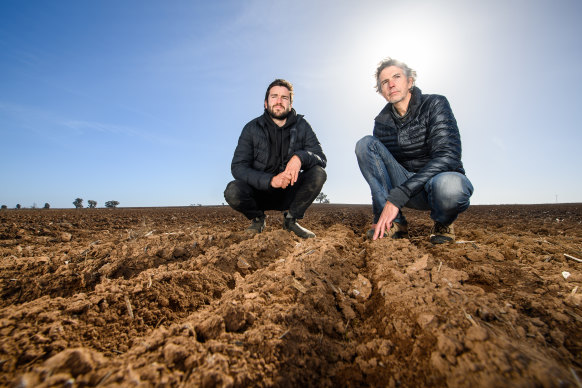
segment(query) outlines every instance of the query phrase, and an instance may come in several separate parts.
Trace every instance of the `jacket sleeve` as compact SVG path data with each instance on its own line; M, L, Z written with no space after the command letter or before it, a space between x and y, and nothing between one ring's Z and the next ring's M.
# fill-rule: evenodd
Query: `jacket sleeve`
M254 127L249 123L244 128L239 138L237 146L235 150L231 165L231 171L234 178L242 181L259 190L267 190L270 186L271 179L274 175L253 168L254 158L254 145L252 132Z
M325 169L327 161L320 143L310 125L306 120L302 119L301 126L301 130L305 130L305 140L303 146L293 152L293 154L298 156L301 161L301 169L306 170L318 165Z
M431 103L429 107L427 126L427 144L429 148L430 160L416 173L401 185L396 187L389 193L388 200L396 206L400 208L405 205L408 200L423 190L425 185L431 178L440 173L450 171L457 171L461 165L461 143L460 136L456 121L446 97L438 96Z

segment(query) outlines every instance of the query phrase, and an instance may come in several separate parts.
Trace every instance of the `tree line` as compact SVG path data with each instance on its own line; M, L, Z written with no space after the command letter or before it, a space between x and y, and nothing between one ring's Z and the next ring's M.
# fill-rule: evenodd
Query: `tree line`
M112 200L105 202L105 208L115 208L119 205L119 201ZM78 209L83 208L83 198L77 198L73 201L73 205ZM97 208L97 201L93 200L87 200L88 208ZM43 209L50 209L50 204L45 202ZM21 204L17 204L14 209L20 209L22 208ZM31 206L32 210L37 208L36 202ZM1 209L8 209L7 205L1 205Z
M105 207L108 208L115 208L119 205L119 201L112 200L110 201L105 202ZM73 201L73 205L78 209L83 208L83 199L81 198L77 198ZM88 205L88 208L96 208L97 206L97 202L93 200L89 200L87 201Z
M322 192L316 197L315 201L317 201L320 203L325 203L329 204L330 200L328 199L327 195ZM119 201L111 200L106 202L105 203L105 208L115 208L119 205ZM82 198L77 198L72 202L76 209L79 209L84 207ZM97 201L93 200L87 200L88 208L97 208ZM45 202L44 209L50 209L50 204ZM7 209L7 205L1 205L1 209ZM17 204L15 208L17 209L21 209L21 205ZM37 207L35 202L31 208L36 209ZM198 206L202 206L199 203Z

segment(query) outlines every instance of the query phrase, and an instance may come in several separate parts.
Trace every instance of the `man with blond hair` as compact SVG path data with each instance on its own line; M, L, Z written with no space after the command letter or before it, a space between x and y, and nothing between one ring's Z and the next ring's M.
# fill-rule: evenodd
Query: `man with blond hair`
M466 176L461 159L461 141L456 121L449 104L444 96L423 93L415 86L416 72L398 60L388 58L380 62L376 70L376 89L388 102L375 119L373 136L366 136L358 141L355 151L360 169L371 189L374 219L372 227L365 235L372 240L383 237L408 238L407 222L401 210L406 207L421 210L431 210L430 216L434 222L429 239L434 245L452 241L455 237L453 223L459 214L468 208L473 186Z

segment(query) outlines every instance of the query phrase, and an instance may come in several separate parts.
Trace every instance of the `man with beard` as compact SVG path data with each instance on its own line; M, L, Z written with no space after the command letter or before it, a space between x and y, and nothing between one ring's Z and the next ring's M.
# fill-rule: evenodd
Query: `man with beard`
M315 234L298 224L297 220L303 218L305 212L319 194L327 176L325 171L326 159L319 142L309 123L292 108L293 96L293 86L287 80L277 79L268 86L265 96L263 115L252 120L244 127L238 141L231 165L231 171L235 180L230 182L225 189L224 195L227 202L232 208L244 214L252 223L246 230L252 233L260 233L266 227L264 210L277 210L284 211L283 228L294 233L301 238L313 238Z
M371 188L374 218L372 229L368 231L367 237L374 240L384 237L399 238L408 238L407 222L401 210L404 207L431 211L430 215L434 222L430 237L432 244L439 244L454 240L453 223L459 214L468 208L473 186L466 176L461 159L461 141L456 121L447 99L443 96L423 93L415 86L416 72L402 62L389 58L380 63L376 71L376 89L388 102L375 119L373 135L362 138L356 145L356 154L361 172Z

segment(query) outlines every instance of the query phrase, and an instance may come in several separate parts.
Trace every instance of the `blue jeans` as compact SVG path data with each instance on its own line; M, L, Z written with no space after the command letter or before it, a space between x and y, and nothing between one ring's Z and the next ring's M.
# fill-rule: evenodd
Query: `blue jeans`
M377 222L384 207L389 193L392 188L399 186L415 174L407 170L400 164L396 160L386 147L375 136L365 136L357 142L355 151L360 169L371 189L374 218L374 224ZM456 172L444 172L436 175L427 181L423 190L414 196L406 203L405 207L420 210L431 210L430 216L433 220L449 226L456 219L458 215L469 207L469 200L473 192L473 187L466 175ZM400 211L394 221L406 225L406 219Z

